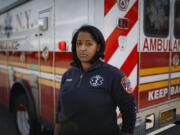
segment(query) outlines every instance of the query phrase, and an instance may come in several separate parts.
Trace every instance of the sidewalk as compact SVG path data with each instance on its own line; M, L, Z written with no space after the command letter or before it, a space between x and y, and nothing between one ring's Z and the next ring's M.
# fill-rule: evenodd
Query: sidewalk
M159 134L157 135L180 135L180 123L177 123L177 125Z
M6 108L0 104L0 135L17 135L15 131L15 126L13 121L13 117L11 113L10 115L10 113L7 108ZM159 135L180 135L180 123L177 124L177 125L163 132L158 134Z
M0 135L16 135L14 121L13 123L13 118L12 114L9 113L8 109L4 107L4 106L0 104Z

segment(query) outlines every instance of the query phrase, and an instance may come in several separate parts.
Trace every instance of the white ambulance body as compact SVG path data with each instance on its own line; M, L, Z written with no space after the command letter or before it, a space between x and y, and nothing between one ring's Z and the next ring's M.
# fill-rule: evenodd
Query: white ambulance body
M0 103L6 105L15 114L18 131L23 135L33 135L37 134L41 131L51 132L55 118L59 90L63 73L67 70L72 59L71 48L71 39L75 30L84 24L89 24L98 27L103 33L106 41L105 62L113 65L123 71L131 81L137 106L137 115L135 135L144 135L166 126L180 120L180 0L6 0L0 0ZM117 123L121 123L121 118L119 118Z

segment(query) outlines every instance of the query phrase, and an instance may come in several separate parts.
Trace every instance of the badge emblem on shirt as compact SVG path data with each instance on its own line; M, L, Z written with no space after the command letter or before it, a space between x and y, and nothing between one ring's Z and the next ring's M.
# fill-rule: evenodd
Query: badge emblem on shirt
M132 88L130 80L126 77L123 77L121 81L121 83L125 91L130 94L131 93L133 93L133 88Z
M102 76L98 75L94 75L96 76L92 76L90 80L90 85L94 87L101 86L102 85L104 80Z

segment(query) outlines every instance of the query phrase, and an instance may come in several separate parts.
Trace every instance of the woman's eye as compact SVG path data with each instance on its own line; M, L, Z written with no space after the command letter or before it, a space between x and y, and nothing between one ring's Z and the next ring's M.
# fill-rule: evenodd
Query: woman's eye
M77 42L76 44L78 47L82 45L82 43L81 42Z
M92 45L91 41L90 43L89 41L86 45L89 47Z

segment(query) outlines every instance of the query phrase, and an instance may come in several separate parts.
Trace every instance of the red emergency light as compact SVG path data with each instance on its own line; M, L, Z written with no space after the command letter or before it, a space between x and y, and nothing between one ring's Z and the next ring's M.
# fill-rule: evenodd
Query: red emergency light
M60 50L65 51L67 49L67 45L65 41L60 41L58 44L59 51Z

